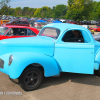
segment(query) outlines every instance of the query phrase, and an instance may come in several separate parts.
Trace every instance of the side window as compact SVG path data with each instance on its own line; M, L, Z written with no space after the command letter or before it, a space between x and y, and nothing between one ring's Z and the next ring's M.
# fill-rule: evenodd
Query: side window
M17 24L14 20L13 24Z
M13 29L12 28L7 32L6 36L12 36L13 34Z
M71 42L80 43L84 43L84 39L82 33L78 30L70 30L72 31L67 31L62 39L62 41L67 42Z
M7 34L5 35L8 36L13 36L11 35L16 36L22 36L27 35L27 29L21 28L11 28Z
M35 35L37 34L32 31L33 30L27 29L27 33L28 37L30 35Z
M26 30L28 29L20 28L19 31L19 35L24 35L22 36L27 35L27 31Z

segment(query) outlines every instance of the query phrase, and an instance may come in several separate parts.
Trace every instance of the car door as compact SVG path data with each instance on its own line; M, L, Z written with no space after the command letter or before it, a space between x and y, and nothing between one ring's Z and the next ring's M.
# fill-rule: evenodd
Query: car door
M59 67L60 67L62 72L67 72L80 73L89 74L93 74L94 72L94 46L93 42L88 35L88 33L84 33L86 34L83 36L85 41L88 41L84 43L72 42L65 42L61 40L63 39L59 40L56 44L55 42L55 50L54 57L58 63Z

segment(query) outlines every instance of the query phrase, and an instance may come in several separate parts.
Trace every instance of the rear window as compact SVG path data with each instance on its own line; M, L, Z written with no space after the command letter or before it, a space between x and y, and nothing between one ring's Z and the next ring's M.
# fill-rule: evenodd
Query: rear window
M56 28L53 28L49 27L51 28L47 27L49 28L45 28L40 32L39 36L45 36L50 37L56 39L57 39L60 33L60 30Z

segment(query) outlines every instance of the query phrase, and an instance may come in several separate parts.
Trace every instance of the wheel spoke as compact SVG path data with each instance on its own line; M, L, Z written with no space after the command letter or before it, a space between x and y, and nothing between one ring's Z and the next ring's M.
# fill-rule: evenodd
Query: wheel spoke
M30 80L30 78L27 74L26 78L29 80Z
M27 85L31 82L29 81L27 81L26 84Z
M31 74L31 78L33 78L33 71Z

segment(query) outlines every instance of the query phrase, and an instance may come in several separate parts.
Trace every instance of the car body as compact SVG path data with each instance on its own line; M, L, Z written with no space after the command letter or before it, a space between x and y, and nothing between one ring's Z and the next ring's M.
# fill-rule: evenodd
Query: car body
M68 22L67 20L67 23L76 24L79 22L73 20L69 20Z
M93 27L95 28L90 28L90 30L93 30L97 32L100 32L100 27Z
M75 21L70 22L73 24L77 24L79 22Z
M91 25L96 25L97 22L93 20L91 21Z
M36 36L39 32L36 28L24 26L10 26L12 25L7 26L3 25L5 26L1 26L0 29L0 40L4 39L13 38L27 37L29 37Z
M100 21L97 21L97 22L96 26L99 27L100 27Z
M0 20L0 26L9 22L9 20Z
M86 25L91 25L91 21L85 21L87 20L83 21L83 24Z
M11 39L5 39L1 41L0 42L1 51L0 52L0 71L6 74L12 79L18 79L20 85L23 89L27 91L35 89L40 85L43 78L43 76L48 77L55 76L59 76L61 72L81 73L82 74L94 74L94 71L99 71L100 73L100 42L94 40L94 39L91 33L87 28L77 25L73 24L61 23L52 23L44 26L36 37L17 38ZM84 41L83 40L82 42L80 38L79 39L76 43L76 41L68 41L68 39L70 40L74 30L78 30L83 37Z
M25 20L13 20L9 22L4 24L4 25L8 26L6 25L10 25L23 26L30 26L29 22Z

